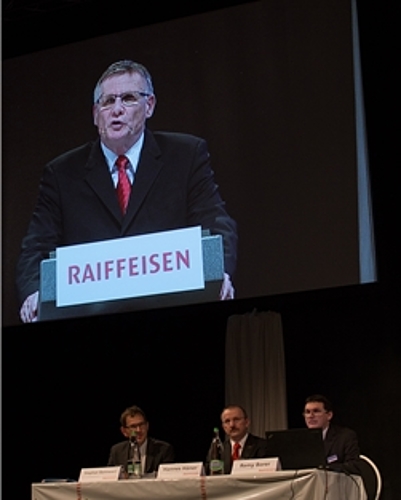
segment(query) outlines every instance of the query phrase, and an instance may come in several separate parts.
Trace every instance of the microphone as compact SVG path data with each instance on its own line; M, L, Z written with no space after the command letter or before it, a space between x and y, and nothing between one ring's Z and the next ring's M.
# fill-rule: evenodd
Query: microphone
M130 451L127 466L128 478L142 477L143 473L142 466L140 449L139 445L136 439L136 432L132 429L130 437Z

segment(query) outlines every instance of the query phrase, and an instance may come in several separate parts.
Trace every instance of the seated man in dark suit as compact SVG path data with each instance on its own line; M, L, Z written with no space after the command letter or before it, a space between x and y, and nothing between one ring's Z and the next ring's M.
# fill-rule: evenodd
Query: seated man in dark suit
M250 420L245 409L238 405L228 405L223 410L221 414L221 418L223 429L226 435L224 446L224 474L230 474L234 460L239 459L263 458L268 456L266 447L267 443L265 439L249 433ZM205 465L206 473L210 474L209 467L209 453Z
M120 418L122 434L128 439L112 446L108 462L108 466L115 466L122 465L127 472L127 464L129 456L130 444L129 439L133 430L136 432L136 439L140 447L142 464L142 468L145 474L151 474L157 472L159 465L163 463L171 463L175 460L173 447L168 443L148 436L149 423L143 410L137 406L131 406L124 411Z
M358 465L360 452L357 435L353 430L332 423L333 413L333 408L331 403L324 395L316 394L306 398L304 410L303 414L308 428L322 428L323 436L327 465L331 470L357 474L359 473Z

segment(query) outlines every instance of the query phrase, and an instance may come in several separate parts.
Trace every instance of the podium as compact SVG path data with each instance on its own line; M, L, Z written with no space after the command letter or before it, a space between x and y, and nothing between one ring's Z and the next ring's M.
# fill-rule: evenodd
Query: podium
M38 320L41 321L99 315L175 306L217 301L224 276L224 256L222 235L211 235L206 231L202 231L201 245L202 249L203 268L205 285L203 289L195 290L188 290L180 292L164 293L154 295L103 301L92 303L58 307L56 303L56 256L53 252L49 258L42 261L40 268L40 282L38 316Z

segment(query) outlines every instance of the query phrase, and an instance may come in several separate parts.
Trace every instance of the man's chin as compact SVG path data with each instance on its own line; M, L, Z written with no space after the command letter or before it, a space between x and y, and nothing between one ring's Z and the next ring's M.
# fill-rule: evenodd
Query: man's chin
M235 440L239 440L243 437L238 433L233 433L230 435L231 439Z
M101 136L102 141L110 150L114 151L122 149L126 150L130 148L133 144L132 144L132 136L129 132L124 134L109 134Z
M123 130L119 131L109 131L105 134L104 139L110 142L114 142L119 143L125 141L131 134L125 128L124 132Z

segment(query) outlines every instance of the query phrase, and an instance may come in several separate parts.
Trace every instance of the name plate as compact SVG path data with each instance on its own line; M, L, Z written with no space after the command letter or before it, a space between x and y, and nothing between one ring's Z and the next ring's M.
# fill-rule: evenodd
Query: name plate
M178 478L199 477L204 475L204 467L202 462L196 462L192 463L183 463L161 464L159 467L157 475L157 479L167 479Z
M80 472L79 482L94 482L111 481L115 481L119 480L121 471L121 466L111 466L113 467L91 468L82 468Z
M56 303L57 307L124 299L144 296L205 289L201 235L201 226L194 227L82 244L56 248Z
M231 473L233 475L254 475L263 474L263 473L281 470L281 465L280 460L277 456L273 458L249 459L240 459L234 461Z

